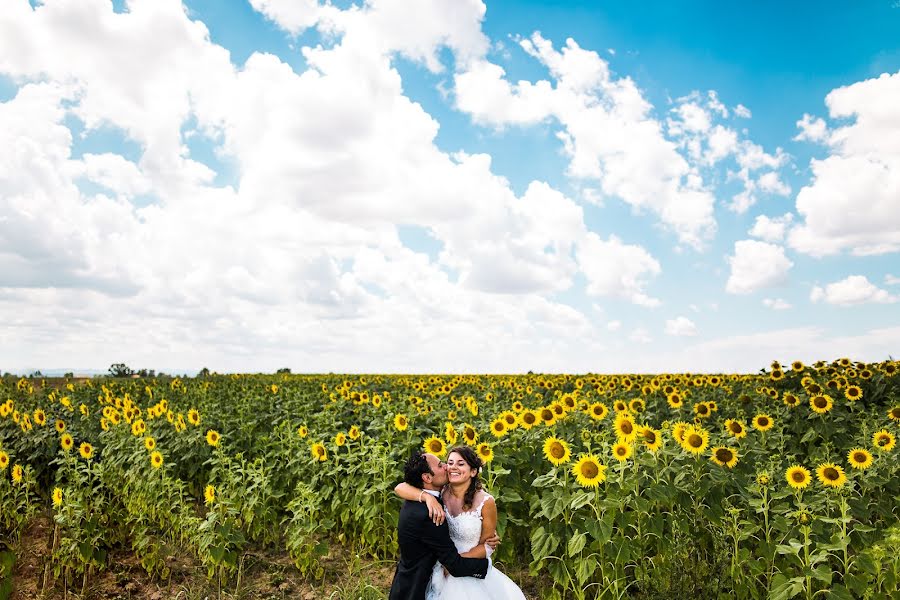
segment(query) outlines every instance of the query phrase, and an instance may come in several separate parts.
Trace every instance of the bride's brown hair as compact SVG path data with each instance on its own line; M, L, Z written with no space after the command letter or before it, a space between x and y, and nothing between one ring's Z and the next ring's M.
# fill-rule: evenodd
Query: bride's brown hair
M469 486L464 494L463 505L462 509L466 511L467 507L471 509L474 498L477 492L484 488L480 479L480 471L483 465L482 461L476 452L470 447L466 445L462 445L451 449L448 455L454 453L459 454L462 458L472 469L476 471L476 476L470 479Z

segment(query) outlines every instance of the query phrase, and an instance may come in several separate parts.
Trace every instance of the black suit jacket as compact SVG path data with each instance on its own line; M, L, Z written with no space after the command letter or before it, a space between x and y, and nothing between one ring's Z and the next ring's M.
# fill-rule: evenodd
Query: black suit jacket
M477 578L484 578L488 569L488 559L461 558L450 538L448 523L445 521L439 526L434 525L428 515L427 505L419 502L405 501L399 515L398 537L400 552L400 559L396 569L390 593L389 600L424 600L434 566L438 560L455 577L469 576Z

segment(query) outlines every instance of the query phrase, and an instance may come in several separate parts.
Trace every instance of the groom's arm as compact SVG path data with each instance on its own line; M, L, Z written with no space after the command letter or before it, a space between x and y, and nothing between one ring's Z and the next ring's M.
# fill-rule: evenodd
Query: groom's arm
M450 538L448 526L445 522L438 527L428 520L423 527L422 542L437 556L439 562L455 577L469 576L483 579L488 569L488 561L484 556L484 548L480 545L481 556L476 558L460 556ZM469 552L477 551L477 548Z

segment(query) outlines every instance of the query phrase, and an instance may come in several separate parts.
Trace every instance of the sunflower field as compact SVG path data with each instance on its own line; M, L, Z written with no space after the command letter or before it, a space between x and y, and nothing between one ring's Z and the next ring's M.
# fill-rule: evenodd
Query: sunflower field
M442 457L456 444L470 444L484 460L483 484L497 498L502 543L493 559L500 565L525 566L545 599L626 598L897 598L900 587L900 471L896 446L900 416L900 362L867 364L842 359L813 365L776 363L754 375L665 374L595 375L215 375L197 378L103 379L50 383L35 379L4 379L0 394L0 542L14 553L24 528L39 514L48 515L52 525L41 585L77 589L108 566L111 549L127 547L150 577L165 578L173 553L189 553L204 565L209 579L221 586L239 578L243 555L261 547L285 550L301 576L313 582L323 577L322 559L340 551L383 560L397 559L396 527L400 504L393 491L410 451L421 447Z

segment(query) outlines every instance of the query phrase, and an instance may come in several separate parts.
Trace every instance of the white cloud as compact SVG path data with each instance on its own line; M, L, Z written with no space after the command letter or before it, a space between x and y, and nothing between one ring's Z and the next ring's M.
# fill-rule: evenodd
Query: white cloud
M762 302L764 306L773 310L786 310L792 308L792 305L786 301L780 298L765 298Z
M831 91L825 99L832 119L853 119L852 123L832 129L824 140L832 152L826 159L811 159L812 181L801 189L796 200L797 211L803 220L789 234L789 245L800 252L819 257L848 251L856 255L884 254L900 250L900 108L900 72L863 81Z
M800 131L793 139L797 141L823 142L827 140L829 136L827 125L823 119L819 118L813 118L811 115L804 113L803 118L795 123Z
M606 326L608 331L613 332L620 330L622 325L621 321L613 320L608 322Z
M683 316L679 316L674 319L666 320L665 327L665 331L666 335L683 337L688 336L693 336L697 335L697 329L695 324L690 320Z
M287 31L295 35L315 25L319 18L321 9L317 0L250 0L250 4L258 11Z
M751 118L752 114L750 110L745 105L739 104L735 107L734 112L737 117L744 118Z
M900 284L900 277L893 276L892 274L886 274L884 280L886 285L896 285Z
M610 236L609 240L605 241L591 231L577 249L577 261L588 282L586 290L590 296L606 296L623 298L635 304L654 308L660 304L659 299L648 296L645 291L646 278L656 276L662 271L659 263L641 246L624 244L615 236Z
M749 235L762 239L764 241L773 243L782 241L785 235L787 229L793 221L793 213L787 213L779 217L770 218L764 215L757 216L753 226L749 231Z
M456 107L469 114L475 122L496 127L531 124L553 117L562 127L558 136L569 159L568 174L575 179L598 182L604 196L620 198L638 212L649 211L678 236L679 242L698 248L714 234L716 227L713 212L714 197L704 185L700 176L678 152L676 145L664 137L661 124L650 116L652 107L631 78L612 78L607 62L595 52L584 50L570 38L559 52L549 42L536 32L531 38L520 40L522 48L548 68L556 84L546 81L509 83L502 68L483 60L474 62L455 76Z
M814 286L809 297L814 302L824 301L829 304L844 306L851 306L870 303L895 303L898 298L872 284L865 276L855 275L827 285L824 287Z
M776 286L786 281L787 273L794 264L784 255L784 249L778 245L752 240L742 240L735 242L734 255L727 257L731 270L726 286L726 292L733 294L748 294L764 288Z
M638 327L632 331L629 335L629 340L636 343L643 344L647 344L653 341L653 338L649 334L649 333L646 329L642 327Z

